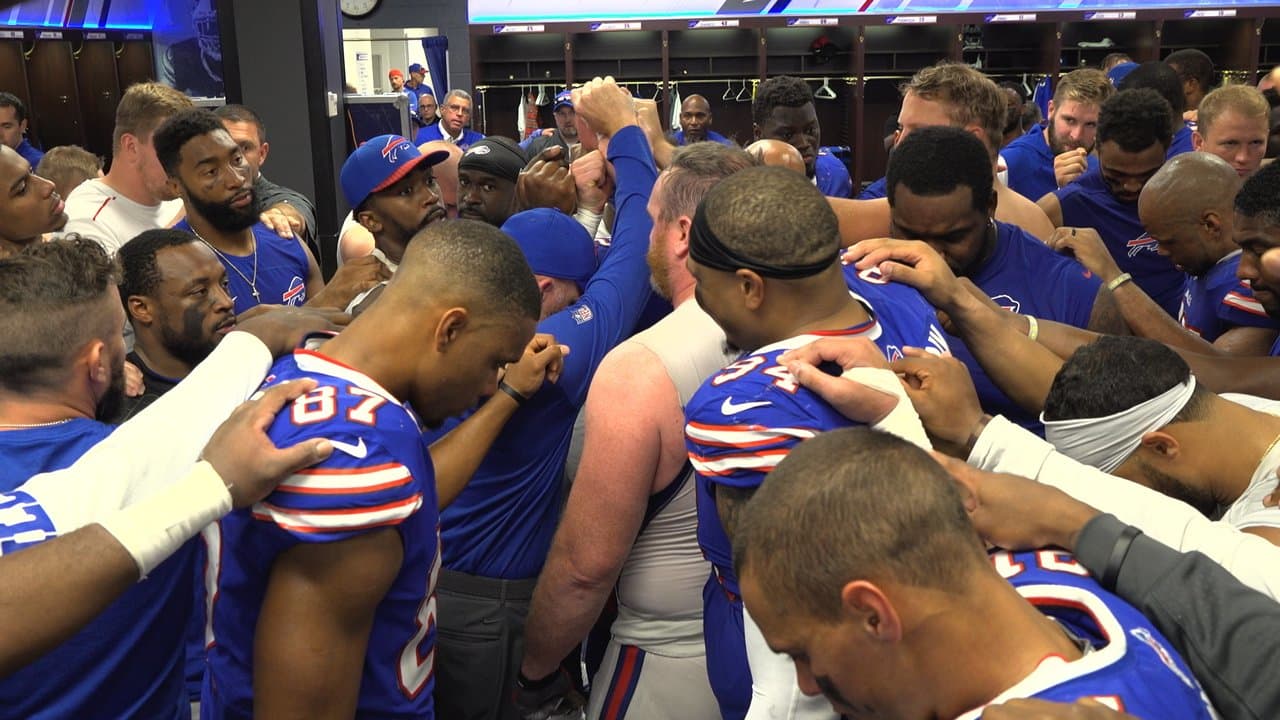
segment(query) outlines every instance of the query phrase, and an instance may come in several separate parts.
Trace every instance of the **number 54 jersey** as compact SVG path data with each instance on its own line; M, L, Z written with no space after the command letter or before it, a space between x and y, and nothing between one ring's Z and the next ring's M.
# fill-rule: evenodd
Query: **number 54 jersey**
M403 564L388 593L378 606L369 637L358 697L358 716L432 718L433 669L435 634L435 583L440 567L437 502L433 468L421 440L420 422L414 413L366 375L308 350L299 350L275 363L263 387L301 378L315 378L319 387L280 411L267 434L279 448L316 438L328 438L335 448L329 459L285 479L271 495L249 509L237 510L204 531L209 561L205 570L209 624L205 629L209 663L202 695L203 715L215 718L251 718L253 714L254 642L262 604L277 556L300 543L334 543L386 527L395 527L403 539Z

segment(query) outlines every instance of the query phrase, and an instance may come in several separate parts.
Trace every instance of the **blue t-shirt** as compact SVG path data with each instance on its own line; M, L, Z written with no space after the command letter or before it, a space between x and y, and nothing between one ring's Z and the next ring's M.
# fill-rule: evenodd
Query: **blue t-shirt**
M507 423L466 488L442 514L444 566L450 570L490 578L523 579L536 577L544 564L559 517L564 469L574 426L596 368L611 349L631 334L651 294L646 256L652 223L645 208L657 173L647 141L639 128L629 127L616 134L609 144L609 158L617 170L616 221L610 250L576 303L538 323L538 333L549 333L571 348L558 383L546 383ZM457 426L464 418L455 418L423 438L429 444Z
M860 200L871 200L885 198L887 197L887 177L883 177L868 185L856 198Z
M1054 550L1012 553L998 550L989 555L994 567L1037 609L1091 649L1081 658L1070 663L1057 656L1046 657L1032 674L994 699L993 704L1016 698L1032 698L1072 704L1085 696L1138 717L1189 720L1215 718L1201 687L1187 665L1161 632L1136 609L1101 587L1068 552ZM974 713L960 716L965 719L981 716Z
M1075 182L1054 192L1061 205L1064 227L1088 227L1096 229L1120 270L1131 274L1134 282L1172 317L1177 317L1187 276L1169 260L1158 254L1156 241L1147 234L1138 216L1137 204L1122 203L1111 194L1099 169L1091 169Z
M300 240L282 238L259 221L251 227L255 240L255 251L248 256L240 256L219 252L215 253L225 268L235 313L240 314L260 304L302 306L308 300L306 282L310 272L310 263ZM186 219L175 225L175 229L193 232Z
M276 361L263 384L264 388L298 378L314 378L320 385L279 412L267 434L281 448L321 436L335 443L331 457L284 480L272 494L251 508L236 510L202 532L210 561L205 573L212 587L207 674L202 695L202 715L214 718L253 718L254 643L261 609L275 561L284 552L301 543L335 543L388 527L395 527L403 540L403 565L377 609L369 634L357 704L356 716L432 718L436 603L435 585L439 570L437 501L433 465L421 442L420 422L414 412L365 375L306 349Z
M445 139L439 121L420 129L413 140L416 145L421 145L429 141ZM456 144L458 148L464 151L476 142L484 138L484 135L468 128L464 128L462 136Z
M36 148L24 137L15 151L30 163L31 171L35 171L39 163L44 155L44 151Z
M1044 135L1045 123L1034 127L1024 135L1015 139L1001 150L1000 155L1007 169L1007 185L1015 191L1034 202L1058 189L1054 172L1054 155ZM1097 168L1097 158L1091 154L1087 156L1087 169Z
M1167 152L1166 159L1171 159L1177 155L1194 151L1192 127L1184 122L1182 127L1174 134Z
M1179 315L1182 326L1209 342L1213 342L1224 333L1235 327L1280 328L1280 323L1268 316L1264 308L1254 297L1249 283L1237 279L1236 274L1242 251L1236 250L1219 260L1207 273L1200 277L1190 277L1187 282Z
M827 335L867 338L875 343L889 360L901 359L903 346L921 347L943 355L948 349L934 311L915 290L903 285L886 284L874 270L858 273L852 266L845 268L846 282L874 319L862 325L838 331L797 336L749 353L704 382L686 405L686 443L696 479L699 546L714 568L704 591L704 637L709 678L725 718L741 718L750 702L751 689L742 631L742 601L732 561L732 547L715 507L715 485L753 489L761 485L765 477L797 444L817 434L854 424L810 391L798 385L777 359L782 353Z
M849 198L852 194L852 180L846 165L827 148L821 147L815 161L815 180L818 188L826 197Z
M1101 281L1073 259L1054 252L1040 241L1014 225L998 222L997 244L991 256L969 279L999 305L1015 313L1027 314L1081 328L1088 326ZM1043 429L1036 416L1025 411L999 389L985 372L959 337L947 335L953 355L964 363L971 373L983 410L992 415L1002 415L1030 430L1042 435Z
M190 706L183 680L184 655L182 632L191 610L192 543L185 545L112 603L83 629L48 653L0 681L0 716L29 719L78 718L139 718L171 720L190 718ZM64 469L113 431L114 427L81 417L59 425L0 432L0 465L5 468L0 490L0 538L4 554L57 536L50 520L25 492L10 492L36 474Z
M736 143L724 136L712 130L707 130L705 140L719 143L724 145L736 147ZM676 145L681 146L687 145L684 131L681 130L674 133L673 137Z

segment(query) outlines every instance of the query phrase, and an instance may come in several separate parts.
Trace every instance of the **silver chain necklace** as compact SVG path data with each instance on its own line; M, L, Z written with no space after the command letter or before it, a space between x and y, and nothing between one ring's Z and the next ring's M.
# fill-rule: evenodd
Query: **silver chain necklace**
M236 272L250 287L253 296L258 303L261 300L259 292L256 286L256 281L258 273L258 250L255 236L253 242L253 264L252 279L244 274L230 259L229 257L197 233L196 233L193 227L192 232L202 242L214 252L224 263L227 266Z

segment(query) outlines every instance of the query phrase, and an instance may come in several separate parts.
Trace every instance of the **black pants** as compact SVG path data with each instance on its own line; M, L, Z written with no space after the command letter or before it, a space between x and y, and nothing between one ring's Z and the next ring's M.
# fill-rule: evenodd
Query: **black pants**
M474 576L445 569L441 571L437 587L438 619L436 642L435 715L452 720L514 720L516 713L510 700L523 653L523 630L537 578L509 581Z

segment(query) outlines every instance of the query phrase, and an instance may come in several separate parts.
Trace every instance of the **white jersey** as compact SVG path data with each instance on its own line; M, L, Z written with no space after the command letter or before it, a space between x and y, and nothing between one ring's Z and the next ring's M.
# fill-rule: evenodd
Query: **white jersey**
M651 498L651 512L622 569L618 581L618 616L611 629L616 641L625 645L634 645L650 652L671 656L703 655L702 590L711 569L697 545L696 492L688 465L666 491ZM689 299L654 326L628 340L651 350L662 363L677 390L682 408L702 383L734 358L725 349L724 333L696 303Z
M146 230L169 227L184 216L182 200L165 201L153 206L142 205L126 198L111 188L101 179L93 179L80 184L65 200L65 210L69 219L63 230L64 234L74 232L98 241L109 254L115 255L123 244Z
M1262 527L1280 528L1280 507L1268 507L1263 504L1263 499L1278 488L1277 472L1280 467L1280 442L1271 447L1258 464L1247 488L1236 501L1229 506L1221 519L1235 528ZM1223 398L1257 411L1280 416L1280 402L1248 395L1232 394L1222 394Z

